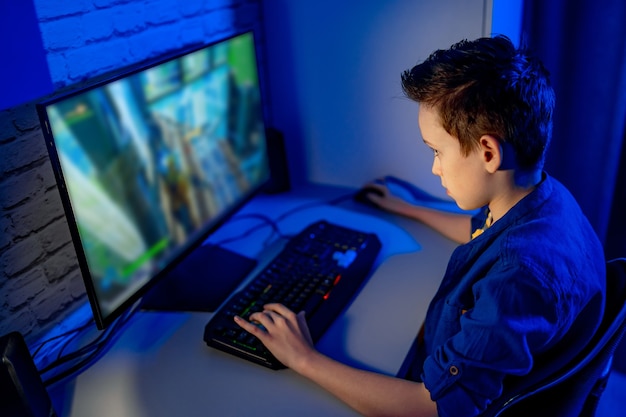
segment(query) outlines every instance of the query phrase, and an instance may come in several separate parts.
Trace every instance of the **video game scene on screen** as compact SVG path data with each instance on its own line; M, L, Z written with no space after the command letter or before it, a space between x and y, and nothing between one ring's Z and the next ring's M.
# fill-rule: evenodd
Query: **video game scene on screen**
M263 121L256 68L239 48L254 48L253 39L244 38L206 48L87 92L53 106L50 110L50 124L57 141L57 149L89 265L103 309L113 311L124 298L146 282L155 268L160 269L181 250L179 246L202 224L212 220L222 208L234 201L268 173L260 161L266 158Z

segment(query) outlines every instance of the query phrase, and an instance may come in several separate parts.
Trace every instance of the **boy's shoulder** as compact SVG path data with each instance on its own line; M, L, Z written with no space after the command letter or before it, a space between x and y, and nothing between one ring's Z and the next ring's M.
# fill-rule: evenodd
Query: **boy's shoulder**
M503 255L513 262L531 263L545 271L549 275L556 274L565 270L582 274L602 274L605 262L602 245L596 233L573 196L559 181L547 177L539 191L535 201L531 201L526 210L521 212L518 218L505 229L502 243Z

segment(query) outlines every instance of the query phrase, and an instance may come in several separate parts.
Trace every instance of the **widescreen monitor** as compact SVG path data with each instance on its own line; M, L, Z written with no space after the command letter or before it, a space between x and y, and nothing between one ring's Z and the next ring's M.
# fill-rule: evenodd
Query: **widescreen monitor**
M91 305L98 327L103 328L146 293L153 283L166 276L173 286L184 287L201 300L175 300L175 309L203 309L201 297L212 297L199 292L221 287L231 288L239 278L228 275L244 273L254 265L245 264L246 271L230 271L242 262L229 260L226 255L202 244L210 234L265 185L269 178L269 170L259 76L253 32L247 32L190 50L46 101L37 106L42 127ZM180 268L194 258L191 272ZM211 310L224 294L218 294L218 301L214 301L204 309Z

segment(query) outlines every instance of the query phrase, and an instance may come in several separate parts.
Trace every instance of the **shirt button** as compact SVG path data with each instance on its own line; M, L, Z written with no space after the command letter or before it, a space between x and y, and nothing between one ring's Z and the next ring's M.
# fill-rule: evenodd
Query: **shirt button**
M454 376L455 376L459 373L459 369L456 366L452 365L449 369L449 373Z

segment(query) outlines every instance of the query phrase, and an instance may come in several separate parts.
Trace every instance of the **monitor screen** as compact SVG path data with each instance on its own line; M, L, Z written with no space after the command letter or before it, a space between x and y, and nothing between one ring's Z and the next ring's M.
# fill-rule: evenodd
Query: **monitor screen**
M268 181L269 169L254 37L251 31L171 57L37 105L39 115L91 305L99 328L103 328L146 291L147 285L164 275L206 239L209 234L238 209Z

